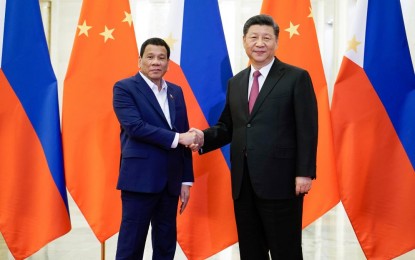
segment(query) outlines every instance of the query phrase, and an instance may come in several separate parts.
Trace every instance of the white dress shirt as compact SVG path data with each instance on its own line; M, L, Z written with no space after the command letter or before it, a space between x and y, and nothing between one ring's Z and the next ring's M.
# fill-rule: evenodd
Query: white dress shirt
M267 76L275 60L275 57L270 63L263 67L259 70L261 74L258 78L259 88L259 92L260 92ZM248 100L249 98L250 92L252 87L253 79L253 74L256 70L251 64L251 69L249 78L248 93Z
M143 74L140 71L140 74L146 82L150 87L150 88L153 92L159 104L168 123L171 129L172 129L169 107L167 96L167 84L163 78L162 81L162 87L160 91L158 90L158 86L155 84ZM178 146L179 134L180 133L176 133L173 141L171 145L171 148L175 148ZM193 182L183 182L182 184L190 186L192 186Z
M172 129L169 107L167 96L167 84L164 79L160 80L162 81L162 87L160 91L158 90L158 86L155 84L143 74L140 71L140 74L146 82L150 87L150 88L153 92L159 104L168 123L171 129ZM171 148L175 148L178 146L179 134L180 133L176 133L175 137L171 145Z

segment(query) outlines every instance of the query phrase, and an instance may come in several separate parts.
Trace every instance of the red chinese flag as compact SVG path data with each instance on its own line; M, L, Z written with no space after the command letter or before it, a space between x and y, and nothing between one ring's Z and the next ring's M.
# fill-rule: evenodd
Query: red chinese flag
M62 125L65 167L68 189L99 241L103 242L111 236L118 232L121 218L121 206L120 193L116 189L119 168L120 150L119 137L120 127L112 108L112 92L114 83L118 80L135 74L138 69L138 54L128 0L120 0L116 1L102 0L98 2L91 0L84 0L69 65L64 83L63 110L63 121Z
M264 0L262 6L261 13L271 15L280 27L279 46L276 52L276 56L282 61L305 69L310 73L317 99L318 105L318 125L319 129L317 157L317 178L313 183L311 191L305 198L304 204L303 227L307 226L320 217L333 207L339 202L339 196L336 176L335 171L335 164L333 146L333 142L327 86L324 73L312 11L311 5L309 0Z

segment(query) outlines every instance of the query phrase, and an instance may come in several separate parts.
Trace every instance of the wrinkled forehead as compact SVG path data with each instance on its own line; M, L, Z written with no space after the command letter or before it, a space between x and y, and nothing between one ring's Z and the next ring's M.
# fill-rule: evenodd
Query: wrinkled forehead
M166 50L165 46L160 45L156 45L150 44L146 46L144 50L143 56L150 55L163 55L167 56L167 48Z

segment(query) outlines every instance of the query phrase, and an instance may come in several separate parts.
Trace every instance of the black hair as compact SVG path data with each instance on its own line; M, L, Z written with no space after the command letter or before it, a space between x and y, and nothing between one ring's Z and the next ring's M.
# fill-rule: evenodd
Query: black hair
M256 15L248 19L245 23L243 29L243 36L245 36L251 26L256 25L263 25L270 26L272 27L274 31L274 35L276 36L276 39L278 39L279 33L279 27L278 25L271 16L263 14L259 14L261 15Z
M148 45L163 46L166 48L167 52L167 57L169 60L170 54L170 49L168 45L164 40L160 38L154 37L155 38L150 38L143 42L142 46L141 44L140 54L141 58L143 56L145 49Z

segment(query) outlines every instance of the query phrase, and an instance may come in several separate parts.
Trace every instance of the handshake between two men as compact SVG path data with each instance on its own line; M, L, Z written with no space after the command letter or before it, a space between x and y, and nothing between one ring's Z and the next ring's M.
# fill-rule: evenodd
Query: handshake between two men
M204 133L200 130L195 128L191 128L188 132L179 134L179 143L189 148L194 152L197 151L203 146L204 142Z

